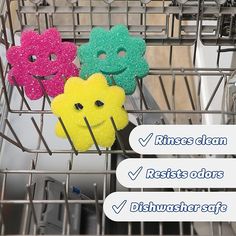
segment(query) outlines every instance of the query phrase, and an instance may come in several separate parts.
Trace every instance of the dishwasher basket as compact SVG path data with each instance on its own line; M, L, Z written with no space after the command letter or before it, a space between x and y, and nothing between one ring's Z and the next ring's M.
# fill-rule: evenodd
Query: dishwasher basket
M106 196L115 191L150 191L150 189L126 189L117 182L115 173L118 163L127 158L161 158L165 156L155 155L149 156L136 154L129 146L128 135L135 126L143 124L234 124L236 112L236 59L235 55L236 31L236 2L232 0L173 0L169 1L161 0L1 0L0 5L0 51L1 55L0 66L1 87L0 100L1 109L0 130L1 141L0 172L0 235L14 234L19 235L51 234L123 235L236 235L236 227L235 223L179 222L114 222L105 217L102 206ZM117 131L115 122L111 121L116 134L116 141L112 148L103 149L99 147L91 131L95 146L91 150L81 153L76 150L69 136L67 140L62 140L54 136L55 117L50 112L50 98L45 95L40 101L31 101L26 98L21 87L8 85L7 77L9 66L6 61L6 50L12 45L18 44L21 32L29 27L40 32L47 28L55 27L60 31L64 40L75 42L78 46L88 41L90 30L97 25L108 29L117 23L126 25L131 34L144 39L147 44L146 58L150 66L149 75L139 82L134 95L128 96L125 106L129 114L129 124L123 131ZM151 191L197 191L220 191L215 189L155 189ZM203 155L183 156L190 158L207 157ZM228 158L234 158L234 156L224 156ZM171 157L179 158L178 154Z

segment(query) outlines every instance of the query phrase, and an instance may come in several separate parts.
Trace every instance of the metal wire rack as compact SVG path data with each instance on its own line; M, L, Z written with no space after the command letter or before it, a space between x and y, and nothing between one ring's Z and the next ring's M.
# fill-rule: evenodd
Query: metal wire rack
M235 235L234 223L157 222L115 223L106 218L102 210L103 201L108 194L117 190L128 191L145 191L141 189L125 189L116 181L115 172L118 163L126 158L145 158L146 156L136 154L130 147L127 138L134 127L143 124L200 124L212 119L224 124L235 124L235 77L236 69L229 64L221 68L222 54L235 51L236 21L236 1L222 0L211 1L199 0L174 0L170 1L140 0L13 0L3 0L0 4L0 16L1 20L0 37L3 53L12 45L17 44L17 38L24 29L31 28L40 32L49 27L57 27L65 40L73 41L78 45L88 41L89 33L94 26L109 28L118 23L124 23L133 35L144 38L150 51L163 47L167 55L165 66L151 66L148 76L138 83L137 90L133 96L128 96L125 106L131 118L128 127L122 131L117 131L115 122L111 117L111 122L116 133L117 140L111 149L101 149L91 131L91 135L94 139L94 148L84 153L78 152L74 147L70 137L66 140L60 140L53 135L55 120L50 110L50 98L45 95L42 100L35 102L30 101L25 97L22 89L17 84L13 87L8 84L7 77L9 67L2 53L0 64L1 88L0 98L1 104L1 114L0 133L1 139L0 183L0 235L13 234L21 235L30 234L48 234L127 235ZM197 67L198 49L202 44L206 47L214 46L216 54L214 67ZM190 66L175 66L175 51L178 47L191 49ZM206 99L204 99L206 81L214 81ZM155 189L155 191L191 191L194 189ZM210 189L195 189L195 191L219 191ZM179 98L184 93L184 104ZM156 159L161 156L148 156ZM91 125L87 121L88 129ZM200 156L188 156L192 158Z

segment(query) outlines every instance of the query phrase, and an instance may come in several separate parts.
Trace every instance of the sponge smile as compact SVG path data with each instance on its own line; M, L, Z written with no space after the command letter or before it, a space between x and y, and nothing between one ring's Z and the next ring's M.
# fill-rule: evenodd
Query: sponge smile
M104 74L109 75L117 75L123 73L127 68L126 66L125 68L115 71L109 71L101 69L100 71Z
M46 76L33 75L31 73L31 77L32 76L36 79L39 80L49 80L53 78L57 73L57 72L50 75Z
M101 126L104 122L105 124L105 120L101 122L100 122L97 124L93 125L89 124L91 128L95 128ZM87 125L79 125L80 127L87 128Z

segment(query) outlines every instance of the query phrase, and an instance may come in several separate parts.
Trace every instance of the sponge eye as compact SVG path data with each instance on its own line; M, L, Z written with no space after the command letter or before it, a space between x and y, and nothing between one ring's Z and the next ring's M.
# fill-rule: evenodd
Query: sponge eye
M29 61L31 62L35 62L37 59L36 55L30 55L28 58Z
M105 105L104 104L102 101L98 100L97 101L96 99L95 104L97 107L101 107Z
M51 53L49 56L49 60L52 61L56 61L57 59L57 55L55 53Z
M97 55L97 57L101 60L102 60L106 59L106 52L102 51L99 51Z
M80 110L81 110L83 109L83 105L81 103L78 103L74 104L75 109Z
M121 57L125 57L126 55L126 50L123 48L119 48L117 52L118 56Z

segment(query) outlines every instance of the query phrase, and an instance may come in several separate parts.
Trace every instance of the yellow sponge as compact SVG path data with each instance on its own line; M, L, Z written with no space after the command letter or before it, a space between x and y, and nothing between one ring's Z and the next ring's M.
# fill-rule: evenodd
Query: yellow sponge
M124 108L122 107L125 101L125 93L123 89L117 86L109 86L105 77L100 73L92 74L86 81L78 77L72 77L65 83L64 93L55 97L51 104L52 113L61 118L76 148L81 151L87 151L94 143L88 128L84 119L86 117L89 123L98 145L105 147L111 147L115 140L115 131L110 118L113 117L118 130L123 129L128 123L128 115ZM66 135L59 121L56 126L56 134L60 137L66 138Z

